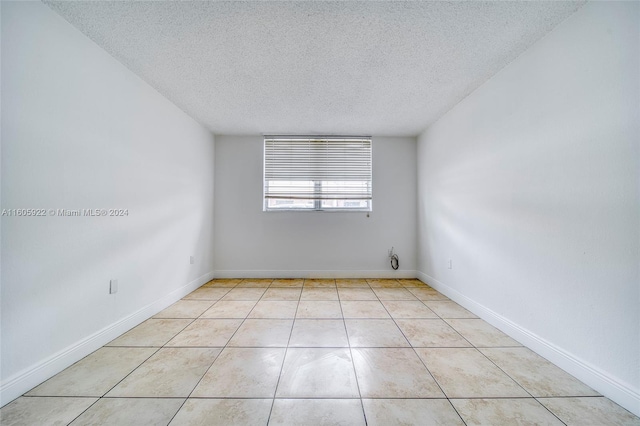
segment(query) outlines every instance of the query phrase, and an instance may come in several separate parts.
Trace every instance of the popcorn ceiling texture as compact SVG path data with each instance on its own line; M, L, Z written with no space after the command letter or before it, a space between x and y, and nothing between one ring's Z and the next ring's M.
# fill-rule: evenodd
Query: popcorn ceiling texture
M44 1L54 10L194 118L217 134L295 133L300 134L358 134L415 136L580 7L584 2L215 2L82 2Z

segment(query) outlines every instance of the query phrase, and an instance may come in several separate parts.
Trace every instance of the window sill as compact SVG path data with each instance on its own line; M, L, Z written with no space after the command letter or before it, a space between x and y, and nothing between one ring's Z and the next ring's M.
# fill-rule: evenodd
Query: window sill
M267 209L262 211L266 213L289 212L314 213L372 213L372 210L340 209Z

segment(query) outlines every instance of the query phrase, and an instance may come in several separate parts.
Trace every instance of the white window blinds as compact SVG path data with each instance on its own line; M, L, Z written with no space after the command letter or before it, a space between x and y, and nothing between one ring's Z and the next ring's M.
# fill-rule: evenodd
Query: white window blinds
M340 210L371 210L372 188L372 158L371 139L366 137L333 137L329 138L305 137L264 137L264 192L265 210L291 209Z

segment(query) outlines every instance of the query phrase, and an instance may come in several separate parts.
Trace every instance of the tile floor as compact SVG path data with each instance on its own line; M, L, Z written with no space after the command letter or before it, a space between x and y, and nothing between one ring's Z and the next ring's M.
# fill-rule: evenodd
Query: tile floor
M418 280L334 279L221 279L212 281L1 409L0 424L5 425L346 425L640 425L639 419Z

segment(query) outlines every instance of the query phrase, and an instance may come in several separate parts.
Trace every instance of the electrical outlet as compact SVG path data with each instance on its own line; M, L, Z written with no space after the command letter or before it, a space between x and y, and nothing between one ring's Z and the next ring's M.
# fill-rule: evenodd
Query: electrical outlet
M448 264L448 269L452 269L452 259L449 259Z
M116 279L111 279L110 282L109 294L114 294L118 292L118 280Z
M192 266L195 262L194 256L190 256L190 264L192 264Z

